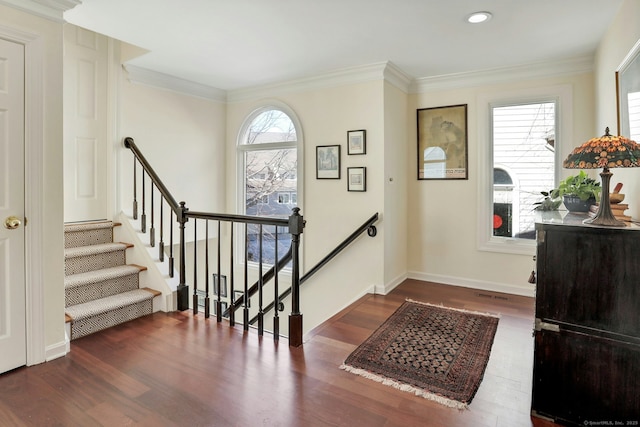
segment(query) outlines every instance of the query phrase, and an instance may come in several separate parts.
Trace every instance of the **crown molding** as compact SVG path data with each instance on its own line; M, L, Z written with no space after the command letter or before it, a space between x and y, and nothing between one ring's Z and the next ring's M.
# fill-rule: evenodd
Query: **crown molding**
M31 14L60 23L64 22L63 13L66 11L71 9L80 4L81 4L82 0L0 0L0 3L13 8L18 9Z
M380 80L386 80L408 93L411 79L396 66L389 61L383 62L346 68L308 77L275 84L231 90L227 93L229 102L239 102L253 99L277 96L286 93L305 91Z
M516 66L436 76L415 79L411 84L410 93L419 93L479 86L540 78L555 77L592 72L594 68L594 56L582 56L558 61L533 63Z
M393 63L389 61L387 65L383 71L384 79L386 81L393 85L405 93L409 93L410 88L412 83L414 79L403 71Z
M178 93L223 103L227 101L227 93L220 89L194 82L178 78L170 75L131 65L123 65L129 81L135 84L140 84L167 90Z
M388 61L337 70L309 77L272 84L238 89L227 91L132 65L124 65L130 82L159 88L218 102L241 102L255 99L276 97L285 93L300 92L373 81L386 81L406 93L420 93L480 86L501 83L592 72L594 67L594 56L584 56L559 61L534 63L515 66L413 79L392 62Z
M185 80L169 75L133 65L123 65L129 81L135 84L141 84L219 102L239 102L252 99L267 98L287 93L352 84L370 81L385 80L408 94L412 79L391 62L378 63L338 70L311 77L273 84L226 91L206 85Z

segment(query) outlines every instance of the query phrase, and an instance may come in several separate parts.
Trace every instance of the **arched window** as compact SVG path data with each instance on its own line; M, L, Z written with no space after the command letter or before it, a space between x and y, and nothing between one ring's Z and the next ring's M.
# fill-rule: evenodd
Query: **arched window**
M447 159L445 151L439 147L429 147L424 150L423 159L424 178L446 178L446 161Z
M254 111L247 118L240 132L238 144L238 161L240 196L239 209L240 213L253 216L288 217L296 206L300 207L301 200L299 176L303 176L298 159L301 149L300 126L295 115L284 106L269 105ZM270 264L274 262L274 240L275 230L263 230L263 262ZM290 243L284 233L279 236L279 253L284 255ZM249 251L251 260L258 260L258 242L250 245ZM254 230L249 230L250 239L257 240L258 227Z

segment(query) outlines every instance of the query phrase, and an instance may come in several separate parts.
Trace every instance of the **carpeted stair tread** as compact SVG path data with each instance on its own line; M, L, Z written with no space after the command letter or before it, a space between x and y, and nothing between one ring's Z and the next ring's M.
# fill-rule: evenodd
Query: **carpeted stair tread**
M88 317L79 320L75 320L70 323L71 335L72 340L77 339L96 332L151 314L153 311L153 301L150 299L144 299L144 300L101 313L95 313Z
M110 228L121 225L121 224L110 221L97 221L93 222L88 222L65 224L65 232L75 232L91 230L95 229Z
M65 310L66 314L72 319L72 322L77 322L83 319L119 309L128 306L147 300L153 300L154 294L143 289L134 290L118 294L92 301L68 307Z
M98 270L81 273L73 274L65 277L65 289L77 287L85 285L98 283L107 280L124 277L132 274L136 274L147 269L146 267L130 264L132 265L124 265L106 268Z
M95 255L104 253L113 252L121 250L132 247L133 245L126 243L116 242L111 243L107 243L95 245L77 247L67 248L65 250L65 259L68 259L83 256Z
M69 248L65 249L65 276L113 267L126 264L126 249L133 245L122 243L106 243L95 245Z
M65 248L77 247L102 244L113 242L113 228L122 224L109 221L96 221L92 222L66 224L64 236Z

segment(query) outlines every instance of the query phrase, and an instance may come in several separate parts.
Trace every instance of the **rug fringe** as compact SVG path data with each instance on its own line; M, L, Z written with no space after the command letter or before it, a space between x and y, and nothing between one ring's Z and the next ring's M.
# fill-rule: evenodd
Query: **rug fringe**
M441 302L441 304L435 304L418 301L407 298L406 301L418 304L435 307L444 308L449 310L461 312L478 315L497 318L501 318L501 315L498 313L482 312L444 306Z
M342 364L339 368L346 371L383 384L383 385L390 386L399 390L412 393L416 395L443 405L460 410L468 409L468 404L458 401L446 398L442 396L405 384L399 382L363 369L356 368L346 364Z

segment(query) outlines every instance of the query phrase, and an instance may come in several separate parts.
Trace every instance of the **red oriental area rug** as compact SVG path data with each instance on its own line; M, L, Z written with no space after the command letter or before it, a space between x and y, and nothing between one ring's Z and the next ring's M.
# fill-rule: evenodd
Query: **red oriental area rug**
M472 400L482 380L498 325L498 317L490 314L471 312L407 300L363 343L351 353L340 368L365 377L455 408L464 409Z

